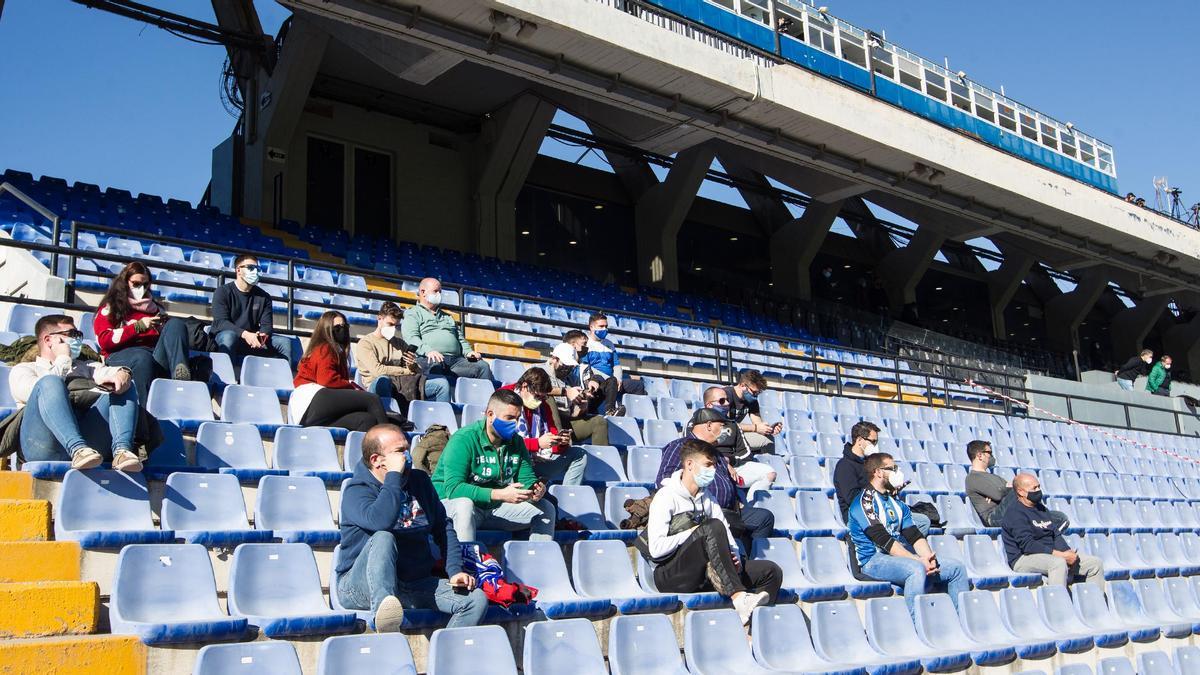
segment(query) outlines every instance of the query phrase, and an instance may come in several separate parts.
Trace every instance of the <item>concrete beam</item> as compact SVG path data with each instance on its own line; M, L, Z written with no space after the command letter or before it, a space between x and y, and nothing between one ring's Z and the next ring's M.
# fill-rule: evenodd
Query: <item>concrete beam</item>
M727 173L739 183L736 189L746 202L764 234L770 236L793 219L790 211L781 199L770 193L774 188L764 175L742 164L737 158L718 153L719 158Z
M773 234L770 241L773 283L775 292L807 300L812 300L811 277L812 261L820 250L829 230L842 208L843 201L829 203L813 201L806 208L800 218L791 219Z
M1007 330L1005 318L1005 310L1029 273L1035 261L1032 255L1022 252L1006 253L1000 267L986 274L994 337L1007 340Z
M1142 349L1144 340L1154 326L1163 315L1170 300L1166 295L1149 298L1144 298L1131 307L1122 310L1113 316L1110 323L1110 336L1114 357L1119 364Z
M1045 303L1046 328L1050 347L1064 351L1078 350L1078 329L1080 324L1095 305L1108 286L1108 277L1099 271L1088 271L1078 276L1077 288L1051 299Z
M364 31L344 22L326 21L321 25L334 39L352 49L392 75L420 85L428 84L464 60L464 56L448 50L435 50L415 44L394 40L383 34L373 31Z
M635 208L635 226L637 245L639 283L669 290L679 290L678 271L677 239L680 228L715 156L715 150L709 143L687 149L679 154L664 181L646 190L637 201Z
M556 112L556 108L541 98L523 94L485 121L478 146L479 169L474 199L478 254L509 260L515 259L516 249L515 200L536 157L547 130Z
M964 242L981 237L989 237L1003 231L1002 228L995 226L981 226L971 229L958 232L949 237L952 241Z
M1055 265L1055 269L1062 271L1073 271L1090 268L1103 264L1105 260L1098 258L1084 258L1068 262Z
M858 183L860 184L849 184L842 187L826 190L821 190L809 193L810 198L816 201L831 203L863 195L875 189L874 186Z
M876 274L883 279L892 309L896 311L909 303L915 302L915 288L946 239L946 234L938 228L928 225L921 225L906 246L892 251L883 256L876 268Z

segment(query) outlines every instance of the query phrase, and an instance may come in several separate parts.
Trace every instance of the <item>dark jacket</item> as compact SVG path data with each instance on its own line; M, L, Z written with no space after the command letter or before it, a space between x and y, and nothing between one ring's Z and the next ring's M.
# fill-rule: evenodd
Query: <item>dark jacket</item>
M231 282L216 289L213 294L212 309L212 331L214 336L219 332L232 330L238 333L245 331L261 332L269 335L273 333L272 297L258 285L253 286L248 293L242 293L236 286L236 282Z
M1149 374L1146 386L1146 390L1154 394L1166 396L1170 395L1171 376L1169 368L1168 370L1161 361L1154 365Z
M726 456L718 451L715 466L715 479L705 490L720 508L732 510L737 508L738 500L737 489L729 473ZM695 437L689 433L683 438L674 440L663 447L660 465L656 479L656 489L661 486L663 481L682 468L680 450L684 440Z
M356 462L354 476L342 492L341 511L341 552L335 566L339 575L348 571L372 534L386 530L394 535L397 545L397 577L404 582L431 577L435 561L427 539L430 535L444 556L446 573L450 578L462 571L462 552L452 522L447 516L428 475L424 471L408 468L402 473L389 472L382 484L362 462Z
M1148 375L1150 370L1150 365L1144 362L1140 356L1135 356L1125 363L1117 372L1118 379L1134 381L1140 376Z
M1011 567L1022 555L1043 554L1050 554L1055 551L1068 551L1070 547L1055 526L1052 517L1044 505L1033 507L1027 506L1015 499L1004 515L1002 523L1002 538L1007 559Z
M857 455L851 450L851 444L847 443L844 447L843 456L836 464L833 476L833 480L839 507L845 523L848 516L848 512L857 492L867 487L867 483L864 470L864 458Z

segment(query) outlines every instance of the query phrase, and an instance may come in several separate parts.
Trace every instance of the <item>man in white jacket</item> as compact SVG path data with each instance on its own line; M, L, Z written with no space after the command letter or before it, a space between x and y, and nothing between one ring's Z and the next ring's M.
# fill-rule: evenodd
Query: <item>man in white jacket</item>
M782 570L772 561L742 560L732 545L734 539L720 507L710 498L705 489L715 478L716 450L710 443L692 438L684 441L680 449L681 469L664 479L649 508L647 531L648 555L654 566L655 586L663 593L691 593L714 589L724 595L730 596L743 624L747 624L754 607L774 603L782 583Z
M36 361L17 364L9 373L10 390L16 402L24 407L20 427L20 445L25 461L71 461L72 469L93 469L103 461L103 456L92 445L111 444L113 467L122 471L141 472L142 465L132 446L139 405L130 370L123 367L111 367L78 359L82 343L82 334L68 315L47 315L38 320L34 328L39 351ZM94 390L83 394L84 399L93 399L86 405L70 400L68 381L77 378L94 382Z

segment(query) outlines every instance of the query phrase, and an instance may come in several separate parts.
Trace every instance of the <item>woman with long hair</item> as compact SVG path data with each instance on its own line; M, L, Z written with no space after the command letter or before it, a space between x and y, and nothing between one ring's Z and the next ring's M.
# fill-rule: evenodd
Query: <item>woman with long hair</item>
M304 354L299 363L294 381L295 389L289 401L289 422L303 426L331 426L367 432L373 425L391 422L378 395L365 391L350 379L348 355L350 339L348 322L342 312L326 311L317 321Z
M134 261L125 265L112 281L96 312L93 327L106 365L128 367L132 373L139 401L145 405L151 380L163 377L190 381L187 325L184 321L168 317L165 304L153 296L151 274L143 263Z

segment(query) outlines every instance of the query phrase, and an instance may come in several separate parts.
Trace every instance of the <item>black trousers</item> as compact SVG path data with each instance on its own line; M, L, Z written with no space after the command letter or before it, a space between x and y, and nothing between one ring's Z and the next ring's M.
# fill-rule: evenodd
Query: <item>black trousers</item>
M658 565L654 571L655 584L661 593L689 593L716 590L728 596L738 592L768 592L770 604L775 602L782 583L782 571L774 562L743 559L740 567L734 564L731 553L731 544L722 524L717 519L709 519L699 526L667 562ZM707 575L710 562L718 582L714 585Z
M723 509L724 516L734 537L738 539L743 551L747 553L751 552L754 539L764 539L773 536L774 528L774 516L772 512L766 509L753 507L743 507L739 510Z
M330 426L365 432L375 425L390 422L379 396L373 393L359 390L323 388L315 394L301 421L301 426Z

